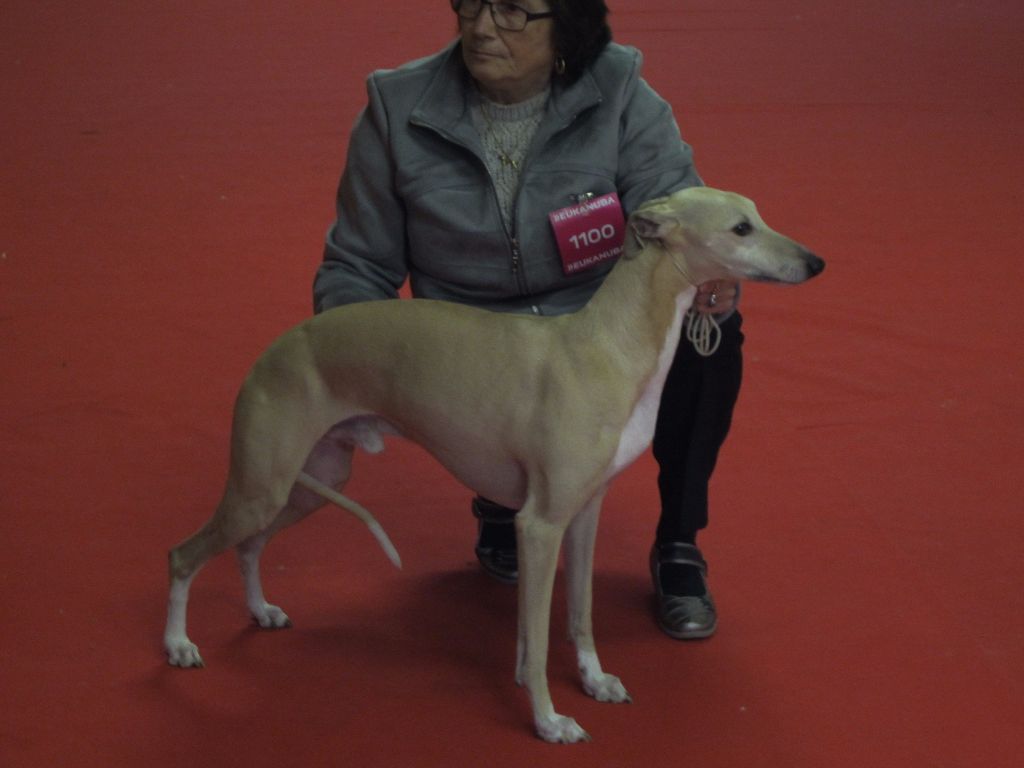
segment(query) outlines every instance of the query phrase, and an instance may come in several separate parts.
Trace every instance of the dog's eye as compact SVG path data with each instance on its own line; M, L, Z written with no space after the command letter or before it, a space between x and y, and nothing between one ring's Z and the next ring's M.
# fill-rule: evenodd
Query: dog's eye
M748 222L741 222L732 228L732 232L738 236L744 237L752 233L753 229L752 225Z

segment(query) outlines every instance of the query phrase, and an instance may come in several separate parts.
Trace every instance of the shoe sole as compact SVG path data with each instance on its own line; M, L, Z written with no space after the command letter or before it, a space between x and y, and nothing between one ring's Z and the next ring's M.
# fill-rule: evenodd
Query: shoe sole
M672 630L659 621L658 626L665 634L674 639L679 640L693 640L706 639L714 635L717 629L717 622L710 627L705 629L684 631Z

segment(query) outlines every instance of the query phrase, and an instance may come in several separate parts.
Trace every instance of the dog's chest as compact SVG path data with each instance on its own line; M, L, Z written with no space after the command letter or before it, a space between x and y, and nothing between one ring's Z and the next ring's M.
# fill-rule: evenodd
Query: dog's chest
M692 304L696 289L690 289L678 297L676 303L676 313L670 326L658 358L656 370L646 385L625 426L614 458L608 472L609 478L614 476L632 463L646 448L653 437L662 393L667 375L674 359L681 332L683 317Z

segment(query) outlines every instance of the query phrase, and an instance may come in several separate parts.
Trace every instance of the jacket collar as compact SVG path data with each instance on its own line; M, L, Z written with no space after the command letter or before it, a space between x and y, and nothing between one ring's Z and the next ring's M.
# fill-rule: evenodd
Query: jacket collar
M480 140L468 114L469 102L468 93L473 84L462 60L460 40L455 40L440 53L441 62L424 93L410 114L410 123L430 128L450 139L480 151ZM547 113L538 130L538 138L545 141L558 132L566 128L583 112L600 104L602 100L601 92L593 75L589 69L570 87L564 87L556 81L553 85Z

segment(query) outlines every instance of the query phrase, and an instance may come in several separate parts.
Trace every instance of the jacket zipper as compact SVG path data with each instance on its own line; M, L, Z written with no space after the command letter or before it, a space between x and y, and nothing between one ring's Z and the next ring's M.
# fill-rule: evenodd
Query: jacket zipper
M431 129L450 142L465 149L474 156L483 168L490 184L496 206L498 210L498 217L506 231L511 251L511 271L521 293L525 294L526 290L521 281L520 267L521 263L521 251L520 244L513 229L504 224L504 218L501 213L496 188L483 158L475 152L473 148L451 133L421 122L416 122L415 124ZM513 228L518 201L519 191L517 191L512 213Z
M509 242L511 257L511 273L521 294L524 295L528 292L522 282L521 263L521 246L514 228L519 191L517 191L511 214L512 223L507 225L501 212L496 188L481 157L480 161L484 168L491 186L496 207L498 211L498 216L501 221Z
M510 239L511 244L512 264L512 269L513 275L518 276L521 252L520 251L520 245L518 240L514 235Z

